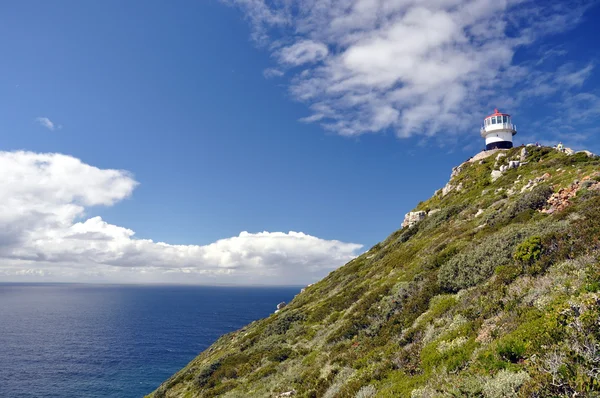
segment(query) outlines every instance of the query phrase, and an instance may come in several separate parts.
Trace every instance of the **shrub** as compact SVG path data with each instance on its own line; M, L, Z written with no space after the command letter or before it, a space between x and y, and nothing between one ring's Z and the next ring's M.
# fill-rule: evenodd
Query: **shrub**
M200 371L196 377L196 384L201 388L210 385L214 385L214 381L211 380L213 375L221 366L221 361L215 361L208 366L204 368Z
M545 185L539 185L529 192L527 192L520 196L516 201L511 210L511 214L513 217L517 214L530 209L534 210L538 210L544 207L549 197L553 194L553 190L549 186Z
M509 362L516 363L523 358L526 351L526 346L525 342L518 338L506 338L498 343L497 350L498 355Z
M305 317L303 313L296 311L290 311L280 315L274 322L267 326L265 331L267 335L276 334L285 334L292 326L296 322L304 321Z
M282 362L284 361L293 355L293 351L291 348L287 347L278 347L274 349L267 355L268 359L275 362Z
M521 195L505 210L499 213L491 213L486 216L485 222L491 226L500 226L505 225L511 222L525 222L529 220L535 212L537 210L541 209L546 205L548 198L552 195L553 191L548 185L539 185L532 190Z
M524 383L531 378L527 372L523 371L516 373L504 370L502 370L494 377L486 382L483 388L483 394L485 398L494 398L517 397L518 390L523 383Z
M514 250L517 245L524 237L533 232L531 227L525 227L509 226L503 230L488 237L480 243L469 248L465 248L440 267L438 275L438 280L442 288L451 291L455 291L478 284L490 277L493 273L496 267L510 264L513 260L513 256Z
M504 265L496 267L495 272L498 282L502 284L508 284L515 280L519 276L521 275L522 271L521 267L513 265Z
M376 388L372 385L368 385L363 387L359 390L355 396L355 398L370 398L375 397L375 396L377 392Z
M541 237L537 236L531 236L521 243L516 249L514 255L515 260L519 261L527 265L531 265L532 264L539 259L542 253L542 244Z

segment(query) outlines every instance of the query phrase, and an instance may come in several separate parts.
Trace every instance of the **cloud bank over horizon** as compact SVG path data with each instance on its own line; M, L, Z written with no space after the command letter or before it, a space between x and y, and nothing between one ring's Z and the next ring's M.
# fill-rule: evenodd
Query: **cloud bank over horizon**
M481 115L496 107L514 107L532 98L564 93L566 103L580 93L582 84L594 66L565 63L549 65L548 60L555 61L564 54L564 50L540 49L536 59L515 64L514 57L519 48L530 48L541 39L573 28L580 22L585 12L594 3L583 1L550 1L542 3L524 0L221 0L241 9L251 26L253 39L272 54L275 65L264 72L267 78L289 76L289 90L293 98L307 104L312 113L302 121L319 123L323 128L347 136L391 130L400 138L418 136L448 139L437 133L442 131L460 133L480 123ZM593 101L600 100L595 94L585 93Z
M5 281L101 282L150 283L234 284L304 284L313 282L355 257L363 245L322 239L300 232L247 232L206 245L177 245L136 238L133 230L108 223L98 216L88 217L87 213L93 206L111 206L131 196L138 183L129 172L121 170L99 169L71 156L18 151L14 152L0 152L0 183L3 188L0 193L0 279Z

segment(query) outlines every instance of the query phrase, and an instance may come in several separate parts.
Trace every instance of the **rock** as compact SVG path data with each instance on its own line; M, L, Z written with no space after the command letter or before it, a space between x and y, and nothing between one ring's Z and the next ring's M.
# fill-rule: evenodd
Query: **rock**
M409 228L413 226L426 217L426 213L423 211L419 211L415 212L410 212L405 215L404 220L402 224L402 227L409 227Z
M526 148L522 148L520 155L520 160L521 162L525 161L529 153Z
M442 188L442 197L446 196L449 193L456 188L455 187L455 186L449 183L448 182L444 188Z
M569 148L564 148L564 153L570 156L575 154L575 151L573 149Z
M277 311L278 311L284 308L287 304L285 302L281 302L277 305L276 309L277 307Z
M479 209L477 213L476 212L475 217L477 217L484 213L484 210L483 209Z
M457 186L456 187L456 191L460 192L460 190L461 192L463 188L463 184L462 182Z
M509 169L515 169L519 167L520 166L520 162L518 161L509 161L508 168Z
M495 181L502 176L502 172L497 170L493 170L491 173L491 177L493 183Z
M294 390L289 390L291 391L284 392L276 396L277 397L288 397L292 396L296 394L296 391Z
M441 211L441 209L432 209L434 210L430 210L427 214L427 216L430 216L435 214Z
M499 149L492 149L494 150L483 151L477 154L467 161L470 163L473 163L477 161L480 161L492 155L498 151L502 151Z
M462 170L462 165L461 165L454 167L452 170L451 177L450 177L451 179L457 176Z
M502 157L506 157L506 153L499 153L496 157L496 161L499 161Z
M589 158L593 158L597 156L593 153L587 150L583 150L576 153L585 153Z
M557 192L552 194L547 201L547 208L541 210L541 212L549 214L562 211L571 204L571 199L575 197L580 189L585 188L592 190L600 190L600 182L593 182L589 184L590 180L585 180L582 182L575 180L573 184L566 188L562 188Z

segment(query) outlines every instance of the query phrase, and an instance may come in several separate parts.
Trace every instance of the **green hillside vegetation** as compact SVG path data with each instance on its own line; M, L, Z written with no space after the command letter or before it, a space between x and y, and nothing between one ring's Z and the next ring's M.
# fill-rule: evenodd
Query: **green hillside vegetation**
M503 152L508 156L497 160L496 154L479 161L464 164L451 182L462 187L442 197L440 193L418 205L415 210L435 211L413 227L405 227L296 296L290 304L277 313L224 336L159 387L151 396L160 397L360 397L593 397L600 395L600 160L581 153L569 156L549 148L528 147L527 164L507 171L493 183L490 174L498 165L519 157L521 147ZM562 200L563 208L548 215L549 201Z

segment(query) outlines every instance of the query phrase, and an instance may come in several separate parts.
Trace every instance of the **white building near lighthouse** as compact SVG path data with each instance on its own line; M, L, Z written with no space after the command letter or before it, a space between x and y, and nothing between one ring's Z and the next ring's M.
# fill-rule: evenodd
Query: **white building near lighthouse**
M516 125L512 124L512 120L510 114L500 113L496 108L494 113L484 119L484 124L481 130L481 136L485 138L486 150L499 149L509 149L513 147L512 137L517 133Z

